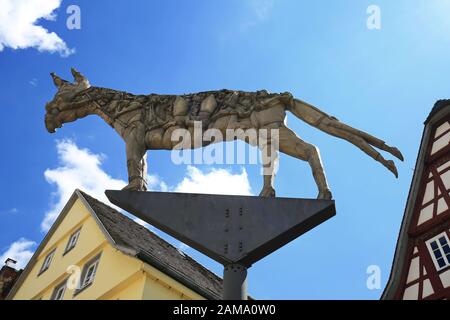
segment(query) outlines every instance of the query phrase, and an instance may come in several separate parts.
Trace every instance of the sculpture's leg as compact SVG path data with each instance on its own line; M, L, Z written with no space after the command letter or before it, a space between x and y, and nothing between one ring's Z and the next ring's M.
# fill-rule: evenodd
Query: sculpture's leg
M318 199L332 199L332 194L329 188L325 175L319 151L315 146L305 142L298 137L293 131L283 125L280 129L279 140L280 151L286 154L308 162L312 170L314 178L319 190Z
M403 155L398 148L389 146L383 141L367 133L360 130L356 129L337 120L333 119L327 119L320 124L319 123L319 128L324 131L326 126L331 126L341 130L341 131L345 131L353 135L361 138L371 145L389 153L396 157L402 161L404 161Z
M364 140L365 143L371 145L384 151L386 151L403 161L403 156L397 148L389 146L383 141L367 133L347 125L341 122L335 118L328 115L311 105L300 100L294 99L294 101L288 105L291 107L289 109L294 115L315 127L323 131L341 138L343 138L353 143L353 142L343 137L344 132L348 134L348 136ZM390 170L392 171L392 165L388 164Z
M274 181L277 169L278 169L278 144L271 141L272 137L266 135L269 134L270 136L270 129L267 129L267 131L260 131L258 146L261 152L263 165L262 171L263 179L263 187L260 193L260 197L275 197L276 193L274 187Z
M259 196L264 197L275 197L276 193L274 187L275 172L275 168L276 164L275 161L271 161L270 156L266 155L267 150L261 150L262 154L263 162L263 187L261 191ZM265 148L270 148L270 146L269 146Z
M128 190L143 191L147 191L147 183L146 178L147 172L146 149L142 139L138 136L137 137L134 132L127 137L126 142L127 168L128 166L128 177L129 183L124 189Z
M394 161L390 160L387 160L365 140L359 136L343 130L333 127L328 126L328 127L322 129L330 134L335 136L346 140L353 144L359 148L365 153L371 157L375 160L383 165L389 170L398 178L398 172L395 165Z
M134 158L127 160L128 174L129 178L129 184L123 189L126 190L143 191L147 191L147 181L145 177L147 172L146 155L143 155L140 160Z

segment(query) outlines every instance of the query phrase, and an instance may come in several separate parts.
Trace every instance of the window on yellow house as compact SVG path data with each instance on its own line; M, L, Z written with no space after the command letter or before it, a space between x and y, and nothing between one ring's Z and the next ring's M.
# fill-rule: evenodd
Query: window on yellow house
M86 288L90 286L93 282L95 278L97 271L101 255L102 254L100 254L95 257L86 263L84 267L81 275L80 288L75 294L75 295L82 291Z
M52 295L51 300L63 300L66 289L67 280L65 280L65 281L56 287L55 288Z
M56 248L55 248L48 254L44 260L44 261L38 275L39 275L46 271L50 266L51 262L56 250Z
M85 287L89 285L94 281L99 261L97 260L96 262L92 264L87 267L85 276L83 280L82 287Z
M80 228L71 235L67 244L66 247L65 251L63 255L67 254L70 251L76 246L79 236L80 236L81 228Z

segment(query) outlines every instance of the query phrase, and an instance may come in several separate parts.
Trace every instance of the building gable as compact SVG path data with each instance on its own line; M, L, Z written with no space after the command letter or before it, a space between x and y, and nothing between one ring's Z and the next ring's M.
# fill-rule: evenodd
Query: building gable
M101 255L95 287L84 292L68 292L73 299L89 299L93 297L105 299L114 298L135 298L140 296L129 287L132 282L134 287L141 287L143 291L140 298L153 297L162 285L166 288L158 293L170 298L220 299L222 284L221 279L186 255L151 232L117 211L80 191L76 190L31 259L23 273L9 294L8 299L48 299L56 295L52 290L68 280L67 268L82 270L84 265L97 254ZM68 251L68 245L75 234L76 246ZM142 277L142 270L148 275Z
M70 275L66 273L68 267L72 265L76 265L88 258L86 255L107 245L107 239L90 213L88 209L78 197L75 192L68 204L55 222L29 262L22 275L17 282L10 294L15 299L38 299L49 296L48 288L52 287L62 281ZM80 229L80 236L75 247L66 253L67 244L72 234ZM46 269L43 267L47 260L50 260Z

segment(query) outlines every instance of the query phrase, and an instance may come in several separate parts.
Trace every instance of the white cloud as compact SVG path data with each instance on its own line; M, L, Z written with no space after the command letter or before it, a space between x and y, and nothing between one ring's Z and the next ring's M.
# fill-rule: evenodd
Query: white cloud
M149 191L159 191L166 192L170 189L169 188L165 182L161 180L161 178L155 175L148 175L147 178L147 187Z
M14 208L9 209L4 211L0 211L0 214L15 214L19 212L19 210L18 209L14 207Z
M246 170L243 167L240 174L234 174L230 171L225 169L219 169L213 168L207 172L203 172L197 168L188 165L186 176L174 189L175 192L193 193L212 194L248 195L252 195L251 189Z
M17 262L16 268L24 268L32 256L34 252L34 246L37 244L33 241L31 241L24 238L20 238L19 240L11 244L7 250L0 256L0 264L2 264L9 258L16 260Z
M275 3L275 0L246 0L246 4L250 10L250 14L246 19L246 21L241 24L241 31L246 31L252 27L256 26L257 24L262 23L267 20L270 16Z
M42 231L48 231L51 226L71 196L75 189L80 189L101 201L107 203L122 212L124 211L111 204L104 193L106 189L121 190L127 183L120 179L114 179L101 168L102 161L105 157L102 155L92 153L89 149L80 149L72 140L57 141L57 150L60 166L55 169L47 169L44 174L47 181L51 184L56 185L57 189L53 194L53 202L50 209L45 215L44 219L41 224ZM147 177L149 190L156 191L168 191L168 185L156 175L150 175ZM136 218L136 222L151 230L153 228L141 220Z
M273 7L274 5L274 0L249 0L249 4L254 14L258 21L263 21L267 19L270 15Z
M53 195L54 201L50 209L46 214L41 226L43 231L48 231L52 224L76 188L80 189L84 191L103 202L110 203L103 192L107 189L122 189L126 184L125 180L115 179L110 176L100 167L104 156L92 153L87 149L81 149L71 140L57 141L57 149L59 161L61 166L55 169L47 169L44 174L47 181L52 184L56 184L57 190Z
M35 78L33 78L33 79L29 81L29 84L34 87L37 87L38 83L38 80Z
M67 56L75 52L73 49L69 49L64 41L54 32L50 32L42 26L36 25L40 19L51 20L56 20L55 10L59 8L62 0L0 0L0 52L6 47L17 49L35 48L40 51L57 52L62 56Z

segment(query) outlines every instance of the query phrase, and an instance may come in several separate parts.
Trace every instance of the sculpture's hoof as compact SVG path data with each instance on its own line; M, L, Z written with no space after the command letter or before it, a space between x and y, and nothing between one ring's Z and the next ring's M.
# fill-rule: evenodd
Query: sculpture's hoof
M275 190L271 187L269 188L263 188L263 189L260 194L260 195L258 196L267 198L274 197L276 196L276 194Z
M385 166L394 174L397 179L398 177L398 172L396 167L394 161L390 160L388 161L387 161Z
M330 190L326 190L324 191L320 191L318 196L317 199L322 200L332 200L332 194Z
M126 191L141 191L139 190L138 189L138 188L128 185L126 186L121 190Z
M137 191L147 191L147 189L146 185L139 181L135 180L136 181L133 181L123 188L122 190Z
M399 160L404 161L404 158L401 152L398 148L392 147L391 147L389 151L392 155L399 159Z

